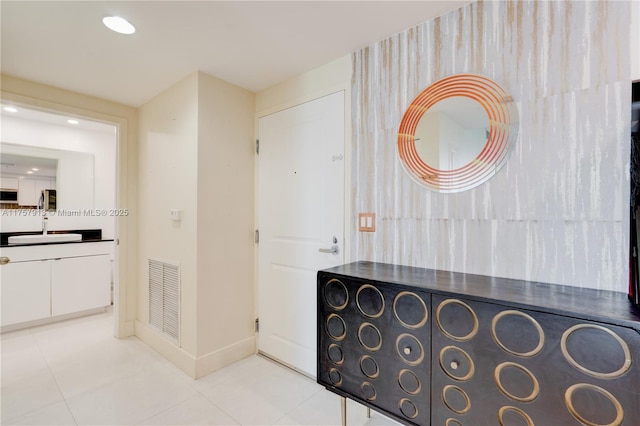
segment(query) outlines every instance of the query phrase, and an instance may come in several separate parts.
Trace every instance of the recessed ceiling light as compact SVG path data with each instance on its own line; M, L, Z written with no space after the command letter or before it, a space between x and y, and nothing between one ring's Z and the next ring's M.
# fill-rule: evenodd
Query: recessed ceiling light
M32 168L32 171L39 171L39 169L37 168Z
M103 18L104 25L113 31L123 34L131 34L135 33L135 27L125 19L117 16L111 16Z
M79 122L78 120L70 119L66 121L70 124L76 125L80 123Z
M33 171L27 171L27 174L33 174Z
M8 112L14 113L18 111L15 107L7 106L8 107L4 107L3 109Z

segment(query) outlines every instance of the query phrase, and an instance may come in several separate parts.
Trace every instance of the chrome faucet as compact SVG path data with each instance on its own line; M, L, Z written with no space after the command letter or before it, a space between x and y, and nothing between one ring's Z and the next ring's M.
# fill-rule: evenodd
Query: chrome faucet
M47 216L43 216L42 227L42 233L43 235L47 235L48 218Z

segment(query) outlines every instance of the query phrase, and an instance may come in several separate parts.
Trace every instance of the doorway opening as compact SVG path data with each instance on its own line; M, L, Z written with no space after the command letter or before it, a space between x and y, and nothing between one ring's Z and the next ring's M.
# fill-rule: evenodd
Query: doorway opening
M5 214L0 229L4 233L31 231L40 231L40 217L51 233L81 230L83 240L86 233L108 247L108 254L101 260L100 267L91 271L100 270L101 292L100 302L96 302L96 295L86 303L92 307L96 304L114 307L118 303L115 295L119 287L118 234L118 171L119 127L117 123L105 122L76 114L59 111L55 108L45 109L3 100L2 111L3 130L0 151L2 158L2 179L16 183L16 191L24 196L14 204L3 204L1 207L5 213L25 212L34 214ZM77 306L51 307L52 319L71 317L82 313L86 305L80 300ZM118 335L120 317L114 314L114 335ZM99 259L94 256L94 263Z

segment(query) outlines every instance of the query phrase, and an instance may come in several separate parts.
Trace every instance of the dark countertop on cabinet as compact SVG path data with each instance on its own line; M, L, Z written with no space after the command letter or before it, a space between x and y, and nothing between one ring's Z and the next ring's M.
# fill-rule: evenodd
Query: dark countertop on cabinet
M606 290L602 290L487 276L372 262L360 261L323 270L318 272L358 278L367 281L406 285L427 290L432 293L465 298L472 300L496 303L504 302L525 309L571 316L577 316L589 319L632 328L640 333L640 309L633 305L625 293Z
M19 247L39 245L62 244L75 244L91 242L102 242L115 241L112 239L102 239L102 229L82 229L80 230L54 230L46 232L49 234L67 234L69 233L82 234L82 241L55 242L24 244L9 244L7 239L11 236L30 235L36 235L41 234L41 232L33 231L9 232L0 232L0 247Z

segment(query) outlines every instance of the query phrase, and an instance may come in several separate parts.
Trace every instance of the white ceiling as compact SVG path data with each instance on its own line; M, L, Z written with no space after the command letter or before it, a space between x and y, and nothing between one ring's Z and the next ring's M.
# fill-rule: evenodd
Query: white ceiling
M60 114L23 106L18 106L16 112L10 112L4 109L4 107L17 107L11 103L0 103L0 123L12 120L28 120L46 124L65 127L68 131L72 130L77 130L99 132L106 132L115 135L117 130L116 126L112 124L89 120L86 118L68 114ZM69 118L77 121L75 123L68 123ZM0 136L3 134L0 131Z
M10 154L0 153L0 171L3 175L8 174L21 175L33 177L39 176L42 177L56 177L57 160L53 159L41 158Z
M1 0L0 4L1 66L2 73L87 94L133 106L139 106L193 72L201 71L256 92L336 59L423 22L465 5L471 1L157 1L17 1ZM129 36L113 33L101 24L102 18L110 15L121 15L137 27L137 33Z

